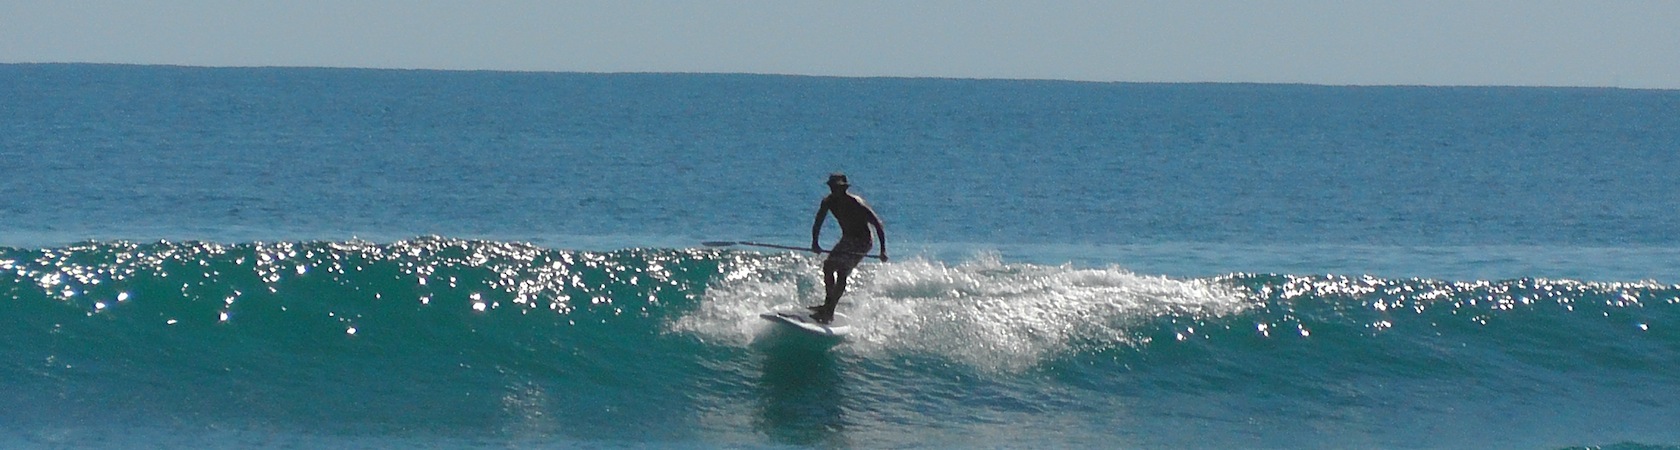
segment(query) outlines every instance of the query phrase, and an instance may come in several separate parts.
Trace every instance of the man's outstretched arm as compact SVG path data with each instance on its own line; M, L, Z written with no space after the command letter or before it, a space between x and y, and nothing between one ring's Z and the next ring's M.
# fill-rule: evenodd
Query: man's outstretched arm
M828 203L824 200L821 204L817 212L812 226L811 235L811 250L814 252L820 252L821 248L819 245L819 237L823 223L829 211Z
M885 236L884 224L871 208L869 211L869 222L876 230L877 240L880 244L881 261L888 261L887 250L887 240Z

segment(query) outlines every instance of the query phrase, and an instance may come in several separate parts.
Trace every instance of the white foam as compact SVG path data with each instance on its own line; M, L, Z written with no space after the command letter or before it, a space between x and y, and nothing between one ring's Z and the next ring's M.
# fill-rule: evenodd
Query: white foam
M1075 349L1076 345L1116 346L1134 344L1133 329L1152 318L1165 315L1206 317L1237 313L1249 306L1239 289L1213 279L1176 279L1136 274L1119 267L1092 268L1006 263L995 253L983 253L956 265L919 258L859 266L840 308L854 319L854 332L839 349L869 356L916 354L941 357L990 370L1020 370ZM745 345L762 336L769 325L756 314L775 307L817 303L821 301L820 259L806 255L780 255L769 257L744 257L724 266L725 274L708 289L698 310L674 323L673 330L692 334L719 344Z

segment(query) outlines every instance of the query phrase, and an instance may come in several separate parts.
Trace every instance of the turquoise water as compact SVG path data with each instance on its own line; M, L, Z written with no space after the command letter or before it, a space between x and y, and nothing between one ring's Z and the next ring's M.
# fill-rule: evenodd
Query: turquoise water
M1664 90L1197 85L656 74L614 75L313 69L223 69L78 65L0 65L0 159L0 405L0 444L9 447L783 447L1474 447L1671 446L1680 443L1680 287L1674 286L1680 94ZM803 243L827 172L843 169L886 220L893 262L864 264L842 309L860 324L844 341L783 333L755 314L819 296L818 259L810 254L698 246L703 239Z

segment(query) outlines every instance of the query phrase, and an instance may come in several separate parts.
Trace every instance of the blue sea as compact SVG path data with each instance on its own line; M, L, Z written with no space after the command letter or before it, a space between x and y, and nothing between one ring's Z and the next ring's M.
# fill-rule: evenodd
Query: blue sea
M0 64L0 448L464 448L1673 448L1680 445L1680 131L1680 91L1517 87L1356 87L1259 84L1161 84L700 74L610 74L32 64ZM885 221L890 262L864 262L840 307L857 325L841 340L796 333L756 317L760 311L820 301L820 255L747 246L707 247L706 240L804 245L829 172L843 171Z

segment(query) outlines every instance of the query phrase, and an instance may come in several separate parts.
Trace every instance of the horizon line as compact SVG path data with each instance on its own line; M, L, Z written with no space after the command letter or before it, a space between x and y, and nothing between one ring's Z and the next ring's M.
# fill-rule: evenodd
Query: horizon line
M1162 85L1247 85L1381 88L1521 88L1544 89L1602 89L1640 91L1680 91L1680 87L1638 87L1599 85L1539 84L1464 84L1342 83L1291 81L1242 81L1220 80L1169 81L1157 80L1111 80L1068 78L1021 78L974 76L919 75L857 75L779 72L681 71L638 70L609 71L541 69L408 67L307 65L214 65L170 63L104 62L78 61L0 61L0 65L72 66L76 65L93 66L146 67L211 69L290 69L313 70L348 70L481 73L620 75L713 75L852 79L892 79L917 80L1061 82L1066 83Z

